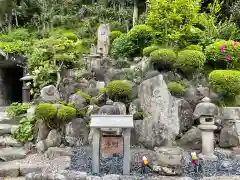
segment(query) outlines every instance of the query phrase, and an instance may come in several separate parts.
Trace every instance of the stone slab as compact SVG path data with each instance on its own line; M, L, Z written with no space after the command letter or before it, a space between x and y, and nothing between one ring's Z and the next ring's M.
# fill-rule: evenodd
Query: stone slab
M13 148L7 147L9 148L4 148L0 149L0 159L4 161L10 161L18 159L22 159L26 157L27 152L24 150L20 148Z
M21 143L17 142L15 139L10 136L4 136L6 137L0 136L0 146L4 146L17 147L21 147L22 146Z
M133 128L134 126L133 119L133 115L93 115L91 116L91 120L90 127L93 128Z
M71 156L72 154L72 149L68 147L66 148L55 147L51 147L45 152L45 156L49 158L49 159L53 159L61 156Z
M0 168L0 177L18 177L19 175L19 166L15 164L9 163L1 163Z
M28 174L29 173L34 173L32 172L37 173L41 173L43 169L45 166L46 165L42 165L28 164L20 164L19 167L19 171L21 176L24 176Z

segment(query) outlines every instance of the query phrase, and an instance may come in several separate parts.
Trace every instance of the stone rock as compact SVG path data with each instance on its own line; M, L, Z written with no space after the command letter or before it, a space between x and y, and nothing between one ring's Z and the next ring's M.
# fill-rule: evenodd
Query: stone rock
M116 106L119 110L121 115L126 115L126 105L124 103L120 102L114 102L113 105Z
M198 150L201 149L201 145L202 141L201 136L201 130L196 127L192 127L191 129L184 134L178 142L179 145L185 147L187 147Z
M21 147L22 145L22 144L10 136L0 136L0 146L4 146L17 147Z
M147 147L152 148L156 146L161 146L170 145L174 142L176 137L179 133L180 129L179 108L180 100L172 97L164 80L162 74L159 75L144 81L140 85L139 92L139 96L141 107L144 113L144 118L142 122L141 128L141 132L139 132L139 140Z
M36 147L38 153L43 153L47 150L47 146L46 145L45 140L40 140L42 141L37 142Z
M105 79L105 74L106 70L102 68L94 67L92 67L92 72L94 73L94 77L95 77L97 81L103 81L104 83Z
M86 121L80 118L77 118L72 120L66 125L65 134L65 138L67 142L68 142L70 146L76 146L80 145L85 144L87 143L89 130L88 130Z
M100 108L99 106L95 105L89 105L86 115L90 117L92 115L97 114Z
M93 79L90 79L89 82L89 88L96 88L97 86L97 81Z
M98 176L87 176L86 180L102 180L102 178Z
M38 142L42 140L45 140L47 137L50 131L50 130L46 124L41 120L37 120L35 127L36 127L37 135L37 139L36 141Z
M87 87L86 92L90 97L94 97L98 96L99 92L99 89L95 88L88 88Z
M34 117L34 113L35 113L36 106L34 105L35 106L30 106L30 107L27 111L27 118L30 119L33 117Z
M16 165L4 163L1 163L0 166L0 177L18 177L19 175L19 167Z
M180 166L175 168L164 167L162 166L153 165L153 169L155 172L159 172L157 173L161 175L172 176L180 176L182 173L182 168Z
M151 71L147 72L147 73L144 78L144 80L146 80L150 79L159 75L161 73L158 71Z
M48 85L50 86L46 86L43 88L42 89L40 93L41 93L40 96L41 101L46 102L55 102L60 100L60 96L58 91L54 85Z
M136 63L140 62L142 59L142 57L134 57L133 61Z
M113 174L109 174L104 176L103 175L102 180L120 180L120 175Z
M220 135L220 139L219 146L223 148L226 148L235 147L239 145L239 142L238 135L235 128L228 127L224 127L221 131Z
M19 171L20 171L20 175L23 176L27 175L28 174L33 172L36 173L41 173L43 169L45 166L45 165L28 164L20 164Z
M89 86L89 84L88 80L87 80L84 78L83 78L80 80L79 81L77 85L78 89L83 90L81 91L85 91Z
M64 175L67 179L72 180L86 180L87 174L86 172L75 171L71 170L62 170L61 169L60 174Z
M22 149L18 148L3 148L1 149L0 150L0 160L5 161L10 161L18 159L22 159L26 157L26 151Z
M46 146L48 147L46 148L60 146L61 144L62 137L61 136L60 132L58 132L58 131L54 129L50 131L45 142Z
M98 114L102 114L113 115L119 115L120 113L120 111L118 107L114 106L112 101L110 100L107 101L109 102L105 103L107 104L101 107L100 108L98 112Z
M87 106L87 102L86 102L85 98L80 95L76 94L74 94L70 96L69 99L69 103L74 103L75 107L75 108L79 109L83 108Z
M106 87L105 86L105 82L101 81L97 81L96 88L98 89Z
M0 124L0 135L9 134L11 134L12 130L12 127L14 126L7 124Z
M129 114L133 114L132 115L136 112L141 110L140 100L138 99L136 99L130 103L129 108Z
M71 156L72 154L72 149L68 147L64 148L56 147L51 147L45 152L45 156L50 159L52 159L62 156Z
M185 132L191 128L194 122L193 117L193 110L191 108L190 104L186 101L183 99L180 102L179 108L179 112L180 126L180 133L183 132Z
M178 82L182 80L182 79L181 75L172 71L167 71L169 72L164 72L162 73L165 81L167 82L165 83L174 82Z

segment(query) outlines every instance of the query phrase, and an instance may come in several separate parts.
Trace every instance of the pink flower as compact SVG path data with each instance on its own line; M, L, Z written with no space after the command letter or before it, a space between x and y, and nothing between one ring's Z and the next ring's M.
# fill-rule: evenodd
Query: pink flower
M229 61L230 60L230 56L228 54L226 57L226 61Z
M225 52L225 46L221 46L220 48L220 52Z
M239 42L235 41L234 42L234 46L238 46Z

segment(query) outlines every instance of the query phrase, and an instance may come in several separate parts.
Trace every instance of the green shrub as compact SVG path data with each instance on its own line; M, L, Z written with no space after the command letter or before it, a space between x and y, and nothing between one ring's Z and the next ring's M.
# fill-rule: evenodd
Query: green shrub
M133 115L133 120L143 120L144 116L143 117L143 112L141 111L137 111L139 112L135 112Z
M15 29L8 33L8 36L14 39L15 40L28 41L30 37L30 32L29 34L28 29L20 28L16 29Z
M221 40L222 41L217 41L210 45L206 47L205 51L207 62L206 60L206 64L214 69L227 69L225 68L231 69L239 69L240 67L240 44L231 40L227 41ZM230 60L228 62L226 58L228 56L229 56L230 56ZM221 48L223 48L224 52L221 52Z
M186 47L185 50L194 50L202 52L203 51L203 47L199 45L190 45Z
M76 109L72 107L68 106L61 106L58 110L57 114L57 118L63 121L63 122L69 120L70 120L76 117Z
M119 31L112 31L110 34L110 39L111 43L117 38L121 36L122 33Z
M137 47L135 45L129 38L126 34L122 34L122 35L114 40L112 44L111 50L111 54L113 57L113 58L117 59L121 57L134 57L135 52L136 54Z
M160 49L153 51L150 55L150 62L154 67L154 69L171 69L176 60L176 56L175 52L171 49Z
M98 101L97 97L92 97L90 101L90 105L94 105L98 103Z
M106 93L106 88L100 88L99 91L101 93Z
M80 90L76 92L76 94L80 95L85 99L87 103L90 103L90 96L86 93Z
M183 95L184 91L185 91L185 87L181 84L176 82L171 82L167 84L168 88L168 89L172 95L176 96L180 96Z
M149 57L152 52L156 50L160 49L159 46L155 45L153 45L148 47L147 47L143 49L143 56L145 56Z
M23 104L15 102L16 103L12 103L9 108L6 109L7 115L11 118L15 119L16 117L24 114L28 112L27 111L30 106L29 104Z
M214 70L216 71L212 71L209 75L209 83L211 88L216 92L229 97L233 97L239 94L240 84L240 71L234 70Z
M195 72L197 69L201 69L202 68L204 64L206 59L204 54L202 52L194 50L186 50L179 52L176 63L175 62L175 67L179 68L182 72L186 73L186 74Z
M57 113L57 108L52 105L53 104L45 103L41 103L38 105L37 106L35 110L35 113L36 119L40 119L44 121L48 121L52 120L56 117Z
M140 51L145 47L149 45L151 42L153 38L153 34L154 32L151 26L150 26L143 24L141 25L136 25L128 32L128 36L132 42L133 41L140 49Z
M116 69L129 68L131 64L130 62L126 60L119 59L114 62L114 66Z
M63 34L65 38L66 36L66 38L75 42L78 40L77 34L76 36L74 33L64 33L65 34Z
M77 117L81 118L85 117L88 109L87 107L85 108L78 109L76 110L77 116Z
M110 82L109 82L106 87L106 92L110 99L112 99L114 101L122 101L126 100L130 98L132 94L132 88L130 83L126 81L122 80L115 80Z
M35 120L33 119L29 119L25 117L21 119L18 126L14 131L13 134L13 138L20 142L25 143L33 140L34 138L34 130Z

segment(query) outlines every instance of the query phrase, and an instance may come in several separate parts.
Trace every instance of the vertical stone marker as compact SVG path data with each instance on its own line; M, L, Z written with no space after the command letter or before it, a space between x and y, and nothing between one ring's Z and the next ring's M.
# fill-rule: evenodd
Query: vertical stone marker
M97 53L102 54L105 56L107 56L109 52L110 40L109 35L110 37L110 28L108 24L101 24L98 29L98 36L97 49Z
M123 166L123 174L126 175L130 174L130 164L131 160L130 145L130 134L131 128L135 127L134 126L133 121L133 115L92 115L91 118L91 122L90 126L93 130L92 153L93 151L92 158L92 169L93 173L99 173L99 164L100 144L100 129L103 128L123 128L123 147L124 151Z

